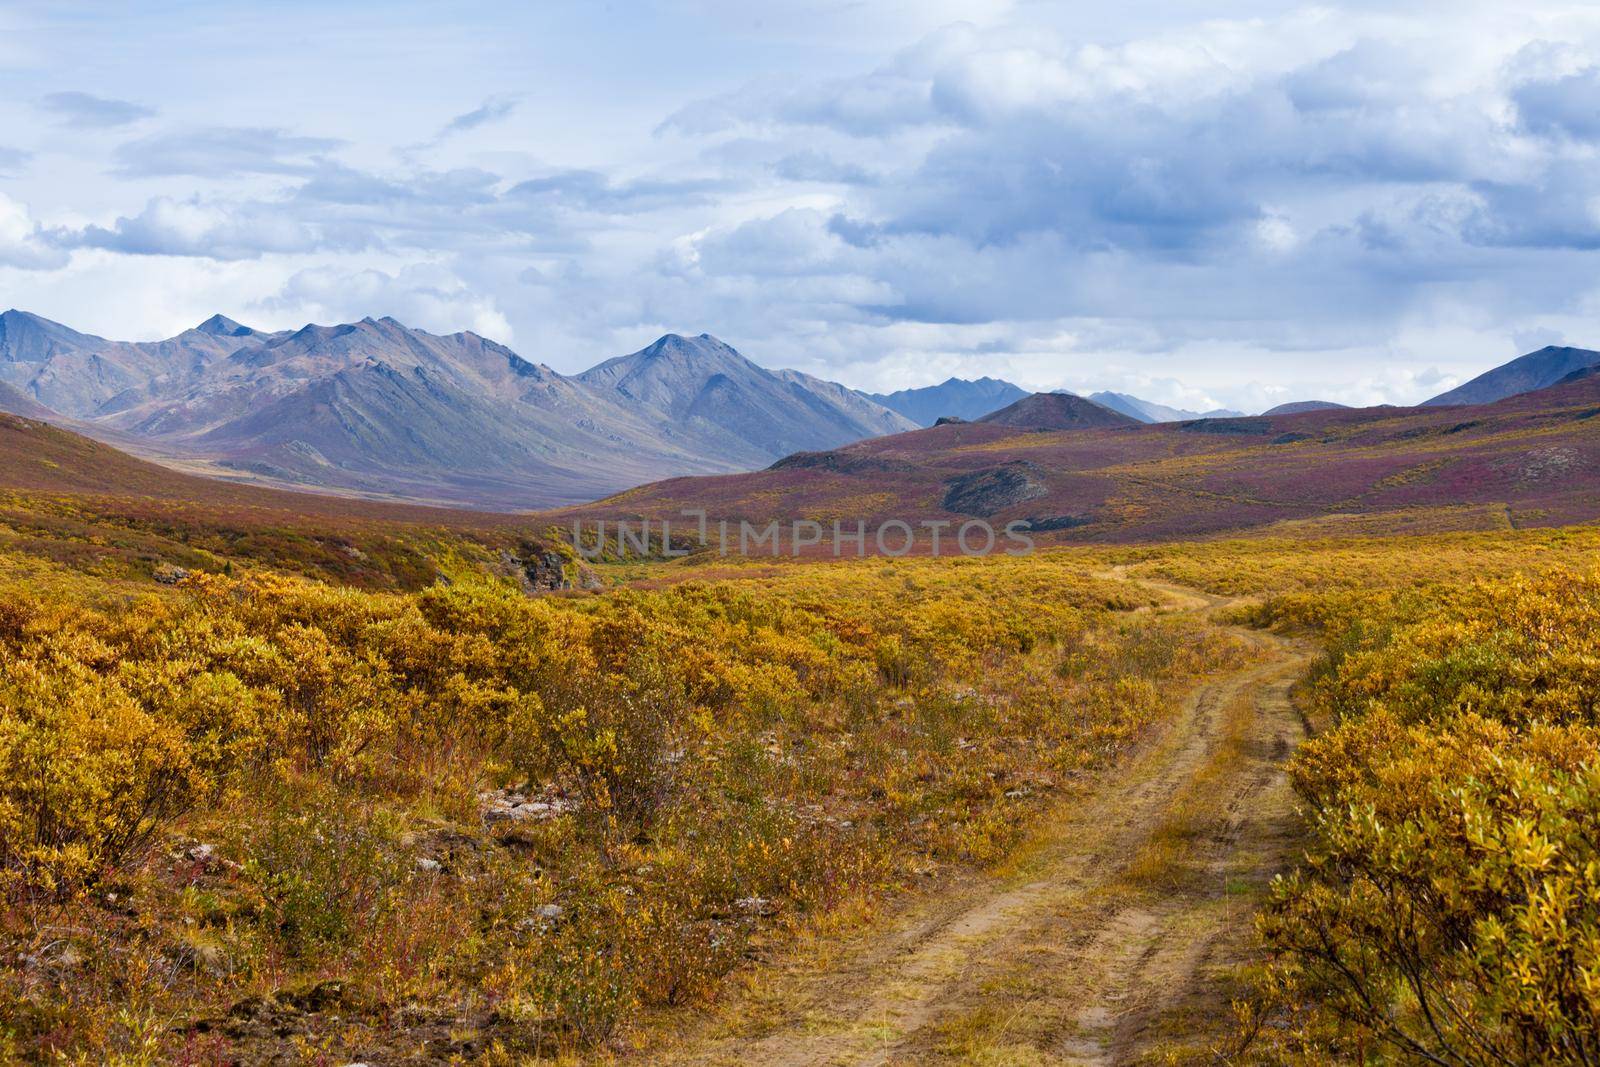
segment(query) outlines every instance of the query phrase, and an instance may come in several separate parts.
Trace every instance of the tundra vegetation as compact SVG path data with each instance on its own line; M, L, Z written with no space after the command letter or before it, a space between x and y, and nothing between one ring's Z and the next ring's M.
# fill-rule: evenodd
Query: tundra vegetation
M723 976L822 919L885 901L953 866L994 861L1051 799L1119 759L1164 712L1169 686L1240 661L1243 647L1214 628L1138 612L1152 597L1067 560L871 561L786 566L682 565L603 593L536 597L480 568L443 563L451 579L414 592L364 590L241 564L229 575L196 571L170 585L86 575L50 558L9 553L0 566L0 938L0 1059L131 1063L418 1053L492 1062L618 1043L642 1013L713 997Z
M596 566L600 589L531 596L480 542L384 535L407 580L357 583L312 558L205 543L182 576L61 548L44 520L0 529L0 1060L131 1064L442 1059L487 1063L626 1055L644 1033L821 932L864 927L963 870L1000 863L1037 823L1117 771L1199 680L1248 666L1255 648L1205 613L1156 611L1161 581L1238 597L1227 621L1318 634L1328 650L1304 688L1317 733L1291 764L1306 809L1305 858L1261 899L1258 948L1237 998L1238 1032L1205 1035L1219 1053L1257 1062L1593 1063L1600 1055L1600 770L1600 581L1588 566L1600 538L1593 529L1050 550L1028 558L777 561L688 560ZM74 513L72 543L101 548L107 520Z
M1594 564L1600 540L1593 526L1534 532L1290 544L1265 540L1142 552L1133 569L1218 592L1252 596L1234 614L1254 625L1317 635L1326 649L1303 687L1305 709L1321 728L1289 764L1306 822L1303 861L1275 882L1258 918L1261 956L1251 975L1255 991L1237 1002L1241 1030L1225 1053L1237 1063L1591 1064L1600 1061L1600 575Z

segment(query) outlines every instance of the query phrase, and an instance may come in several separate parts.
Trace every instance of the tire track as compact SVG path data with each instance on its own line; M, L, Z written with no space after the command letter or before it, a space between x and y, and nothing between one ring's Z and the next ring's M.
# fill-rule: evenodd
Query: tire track
M1237 950L1238 929L1248 921L1248 905L1234 906L1237 884L1260 885L1281 862L1288 844L1291 804L1282 764L1305 733L1288 693L1310 659L1307 650L1272 634L1234 630L1265 652L1266 661L1201 685L1188 696L1161 738L1095 792L1070 802L1015 877L970 876L910 909L891 926L837 960L784 975L763 1000L770 1000L767 1026L681 1048L664 1062L794 1067L972 1061L1097 1065L1135 1062L1161 1039L1164 1025L1208 997L1208 972ZM1185 827L1172 883L1150 887L1135 877L1137 859L1166 847L1174 826ZM1144 582L1182 610L1207 614L1223 600L1176 587Z

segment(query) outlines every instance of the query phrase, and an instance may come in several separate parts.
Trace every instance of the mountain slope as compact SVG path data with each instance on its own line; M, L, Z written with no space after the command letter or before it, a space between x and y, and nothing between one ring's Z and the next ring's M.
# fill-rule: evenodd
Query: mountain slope
M74 418L93 418L110 399L129 390L140 390L178 365L190 362L189 342L197 340L201 351L213 356L230 345L217 337L192 331L170 341L147 344L111 341L75 331L36 315L11 309L0 315L0 380L55 412Z
M52 417L52 412L12 385L0 381L0 412L32 419L48 419Z
M103 578L133 575L148 577L176 567L216 572L224 563L249 561L354 585L376 588L420 588L439 580L438 558L449 553L487 561L532 557L544 536L528 517L363 500L335 494L295 492L198 476L141 459L114 447L48 423L0 414L0 546L10 552L38 555Z
M1139 420L1069 393L1036 393L1023 398L978 420L979 423L1029 430L1044 431L1085 428L1108 428L1140 426Z
M1009 382L985 376L973 381L952 377L938 385L900 390L887 394L867 394L870 399L924 427L932 426L940 417L954 417L974 421L1028 395L1026 391Z
M577 376L576 380L624 409L662 427L664 435L735 467L760 466L791 452L826 448L845 441L914 428L913 423L842 387L794 372L775 373L758 366L721 341L705 334L692 338L669 334L636 353L609 360Z
M877 436L881 434L903 432L917 427L915 420L887 407L868 395L838 383L818 378L798 371L785 369L775 372L781 380L796 385L820 398L846 415L852 423L868 431L860 436Z
M1600 363L1600 352L1580 348L1547 346L1495 368L1453 389L1425 401L1425 406L1441 406L1490 403L1517 394L1545 388L1558 382L1568 374Z

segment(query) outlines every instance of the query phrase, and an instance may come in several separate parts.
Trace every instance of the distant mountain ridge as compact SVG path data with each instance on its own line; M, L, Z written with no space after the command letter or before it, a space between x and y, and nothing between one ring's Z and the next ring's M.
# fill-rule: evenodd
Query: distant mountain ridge
M1091 393L1087 399L1144 423L1181 422L1204 418L1229 417L1239 417L1245 413L1229 409L1214 409L1203 413L1162 405L1127 394L1107 391Z
M1559 346L1546 346L1486 372L1455 388L1425 401L1424 406L1445 406L1489 403L1522 393L1542 389L1555 384L1571 373L1600 363L1600 352L1579 348Z
M666 335L639 352L609 360L581 375L567 376L470 332L436 336L387 318L277 332L257 331L219 314L163 342L121 342L84 334L27 312L0 314L0 408L31 417L56 415L81 430L147 443L162 453L197 460L238 477L343 491L504 508L543 507L586 500L665 476L736 471L764 465L795 450L832 448L867 436L911 430L916 424L846 387L793 371L769 372L713 337Z
M569 377L469 331L437 336L388 318L280 331L259 331L220 314L163 341L123 342L87 334L25 311L0 313L0 411L60 423L144 455L198 465L239 480L476 507L539 508L582 502L666 477L756 471L792 454L815 453L945 420L1036 430L1100 429L1169 422L1209 436L1235 431L1236 411L1189 412L1116 392L1028 394L1008 381L981 377L874 396L797 371L764 369L711 335L665 335L644 348ZM1482 404L1550 386L1600 368L1600 351L1552 346L1521 356L1427 402L1427 406ZM1330 401L1303 401L1272 408L1268 416L1340 410Z
M1026 391L1010 382L985 376L973 381L952 377L937 385L899 390L888 394L867 394L870 399L908 418L921 427L931 427L940 417L957 418L973 421L1029 395Z

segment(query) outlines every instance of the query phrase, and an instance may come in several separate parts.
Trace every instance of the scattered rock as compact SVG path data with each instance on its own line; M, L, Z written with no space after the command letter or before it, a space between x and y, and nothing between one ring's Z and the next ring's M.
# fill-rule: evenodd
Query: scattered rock
M486 825L511 822L538 822L551 820L575 811L577 806L564 796L552 794L530 799L522 793L507 789L479 794L483 820Z
M174 585L190 577L191 572L185 568L167 564L163 564L154 571L153 577L159 584Z
M36 951L21 957L21 961L25 969L32 971L48 970L61 972L74 970L82 959L81 955L71 943L65 940L58 939L47 943Z
M1547 479L1568 477L1582 463L1578 453L1570 447L1554 447L1532 450L1526 453L1518 475L1522 482L1536 482Z
M1091 524L1094 520L1090 517L1075 515L1059 515L1043 517L1030 517L1022 523L1022 528L1029 532L1044 532L1071 529Z

